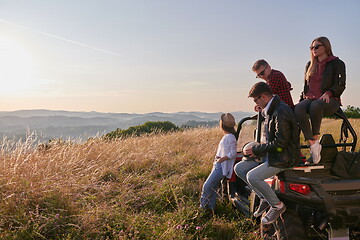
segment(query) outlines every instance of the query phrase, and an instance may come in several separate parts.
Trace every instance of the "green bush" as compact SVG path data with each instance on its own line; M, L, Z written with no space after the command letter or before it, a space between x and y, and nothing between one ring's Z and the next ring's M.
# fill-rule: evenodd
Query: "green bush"
M346 109L345 108L344 112L348 119L349 118L360 118L360 108L348 105Z
M119 129L118 127L118 129L107 134L105 136L106 139L121 138L123 138L135 136L140 136L146 134L163 132L161 133L179 130L179 128L174 124L169 121L149 121L143 124L144 125L133 126L125 130Z

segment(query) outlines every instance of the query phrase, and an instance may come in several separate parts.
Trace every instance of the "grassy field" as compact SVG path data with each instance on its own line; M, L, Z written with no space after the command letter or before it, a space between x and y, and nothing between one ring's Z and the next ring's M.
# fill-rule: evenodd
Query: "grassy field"
M241 215L224 199L218 202L215 216L198 209L201 186L210 172L217 145L223 134L218 128L208 129L200 128L176 133L152 135L109 141L94 138L84 143L64 142L54 142L45 146L34 147L34 139L30 137L27 142L23 143L5 140L0 149L0 239L147 239L260 239L256 222ZM331 132L337 138L340 121L324 120L323 132ZM253 126L247 126L239 138L239 149L246 142L251 140ZM354 120L353 125L359 133L359 122Z

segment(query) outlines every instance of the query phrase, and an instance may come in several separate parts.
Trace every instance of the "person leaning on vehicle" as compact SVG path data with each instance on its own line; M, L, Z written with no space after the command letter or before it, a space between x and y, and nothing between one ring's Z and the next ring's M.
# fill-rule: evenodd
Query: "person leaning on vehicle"
M268 224L272 223L286 210L286 206L279 199L271 187L264 180L273 176L286 169L294 166L300 163L300 153L299 132L297 123L292 109L286 104L280 100L279 96L273 94L269 85L264 82L258 82L252 88L249 93L249 97L253 98L254 102L262 109L261 113L264 117L265 142L260 144L243 150L243 154L251 157L236 164L234 168L235 174L250 186L260 198L260 206L254 214L255 217L261 216L270 206L269 212L261 219L263 224ZM253 157L263 157L263 163L258 163Z
M253 66L252 69L256 74L256 78L259 78L265 80L266 82L270 87L272 91L272 93L278 95L283 102L284 102L292 108L294 108L294 105L292 97L290 91L292 90L291 83L287 81L287 80L284 74L280 71L271 68L271 67L268 63L268 62L263 59L259 59L261 60L256 61Z

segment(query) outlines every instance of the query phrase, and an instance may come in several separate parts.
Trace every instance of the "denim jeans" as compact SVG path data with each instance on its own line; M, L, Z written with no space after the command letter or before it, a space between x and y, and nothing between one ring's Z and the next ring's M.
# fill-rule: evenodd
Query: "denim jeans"
M212 170L210 174L206 180L203 186L200 201L200 207L204 209L208 208L214 210L215 208L220 182L224 177L222 170L221 163L214 163Z
M272 206L277 205L280 201L274 191L269 185L269 184L264 181L267 178L271 177L284 170L284 169L277 168L269 166L268 162L266 161L263 163L259 163L255 161L250 160L248 161L242 161L236 164L234 168L235 173L239 177L251 187L260 198L264 199Z

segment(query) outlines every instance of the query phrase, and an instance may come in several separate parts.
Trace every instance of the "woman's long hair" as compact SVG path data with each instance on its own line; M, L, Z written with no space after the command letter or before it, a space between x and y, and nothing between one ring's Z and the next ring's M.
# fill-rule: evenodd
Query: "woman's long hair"
M310 65L306 73L305 78L307 80L315 73L318 61L317 57L316 57L313 55L311 49L310 52ZM333 56L332 49L329 39L325 37L319 37L317 38L316 38L312 41L311 46L316 41L320 42L325 48L325 51L328 56Z

